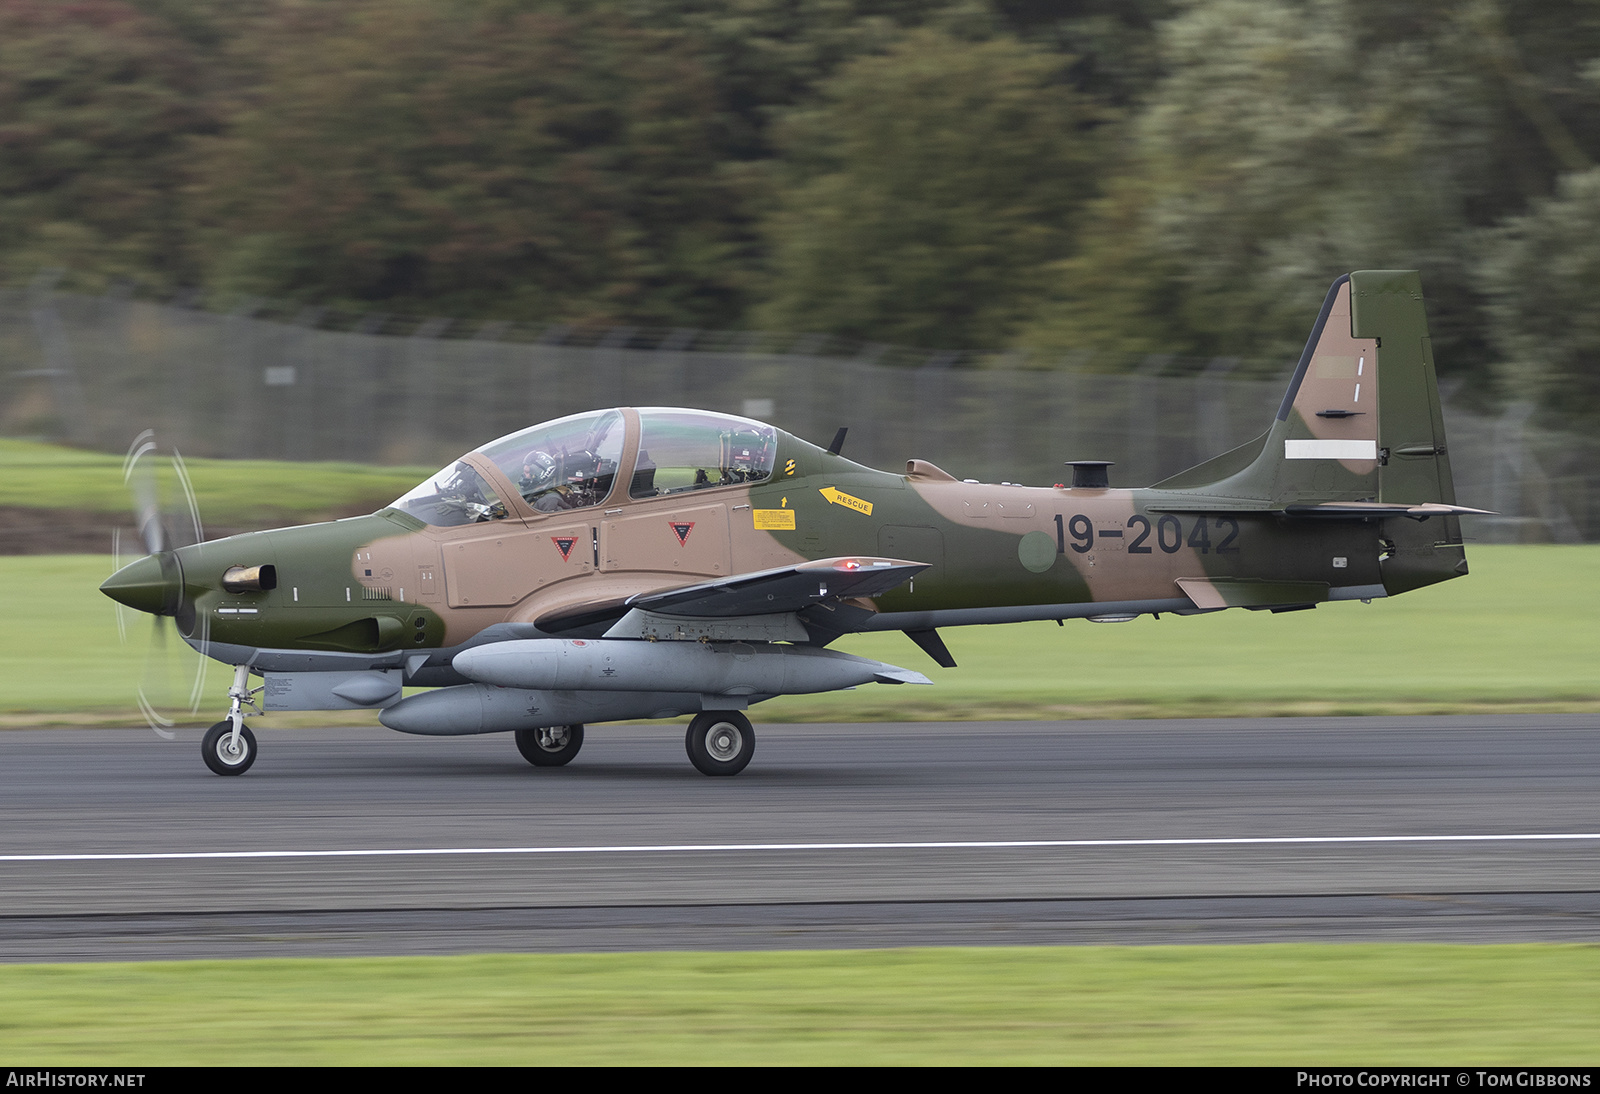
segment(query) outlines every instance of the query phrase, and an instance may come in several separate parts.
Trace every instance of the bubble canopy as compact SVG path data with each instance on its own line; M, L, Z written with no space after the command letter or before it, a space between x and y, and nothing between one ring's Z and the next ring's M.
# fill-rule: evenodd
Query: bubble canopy
M567 416L501 437L449 465L392 504L431 525L443 527L500 520L514 514L487 477L473 466L472 456L490 460L536 514L597 506L611 494L622 460L627 429L625 416L616 409ZM770 477L776 459L777 433L772 426L750 419L695 410L668 408L641 408L639 446L627 495L634 499L764 481Z

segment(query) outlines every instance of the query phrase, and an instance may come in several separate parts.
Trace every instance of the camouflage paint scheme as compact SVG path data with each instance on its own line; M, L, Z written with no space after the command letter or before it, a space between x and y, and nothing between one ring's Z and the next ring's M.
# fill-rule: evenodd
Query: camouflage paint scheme
M1467 572L1449 471L1419 279L1414 272L1370 271L1339 279L1330 291L1280 412L1263 437L1149 488L1030 487L958 481L933 465L913 459L903 474L873 470L780 431L770 479L654 497L628 496L641 431L638 411L622 410L627 430L610 495L591 508L544 513L531 509L493 461L475 453L463 458L508 502L504 519L436 528L397 508L331 523L243 535L179 549L184 594L174 606L170 575L153 571L153 555L108 580L107 594L149 611L164 596L183 633L220 660L283 672L395 667L411 685L465 684L449 663L461 647L502 638L599 637L624 614L628 597L825 559L892 559L927 565L908 581L869 600L818 597L798 613L814 646L855 631L898 629L912 634L937 660L947 656L931 631L939 626L1071 617L1119 618L1152 611L1194 613L1234 606L1290 611L1330 600L1392 595ZM220 585L225 569L276 566L277 588L229 594Z

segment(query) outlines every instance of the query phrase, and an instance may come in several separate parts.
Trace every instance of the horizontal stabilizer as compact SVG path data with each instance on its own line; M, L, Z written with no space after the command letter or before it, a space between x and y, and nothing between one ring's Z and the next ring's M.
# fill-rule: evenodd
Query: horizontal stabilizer
M794 612L826 600L879 596L927 569L929 564L876 557L838 557L740 575L656 593L642 594L627 599L626 607L665 616L720 617Z

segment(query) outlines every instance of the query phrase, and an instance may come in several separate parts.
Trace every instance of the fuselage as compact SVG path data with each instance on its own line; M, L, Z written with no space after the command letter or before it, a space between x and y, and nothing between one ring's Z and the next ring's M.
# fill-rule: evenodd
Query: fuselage
M499 506L456 524L430 524L399 504L365 517L231 537L177 550L185 592L179 627L190 640L237 656L241 649L389 657L460 648L491 628L514 624L522 634L601 634L629 596L824 558L867 555L923 563L929 567L909 582L868 602L847 602L821 622L838 633L1073 616L1117 617L1149 611L1203 611L1249 601L1250 587L1271 588L1262 605L1384 596L1380 526L1371 522L1289 521L1282 514L1185 511L1191 500L1171 491L963 482L917 460L902 475L870 469L768 426L772 446L753 481L688 483L670 492L640 489L640 413L626 409L603 491L579 507L540 511L493 461L473 453L465 458ZM271 568L272 587L227 590L221 575L233 568ZM707 428L754 429L759 423L705 414Z

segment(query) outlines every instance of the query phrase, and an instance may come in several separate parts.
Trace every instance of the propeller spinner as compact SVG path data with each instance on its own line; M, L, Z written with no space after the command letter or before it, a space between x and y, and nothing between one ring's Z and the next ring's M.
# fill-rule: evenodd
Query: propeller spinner
M167 619L172 619L183 634L195 638L196 618L193 600L186 587L177 539L199 544L204 538L195 493L181 455L174 451L169 464L178 489L169 493L183 502L183 511L171 517L163 513L157 471L160 460L153 430L144 430L132 441L124 465L124 483L129 488L139 538L147 554L116 570L99 588L119 605L118 631L127 637L120 610L123 606L152 615L153 628L137 702L149 726L165 738L175 737L166 729L174 723L159 711L180 705L173 701ZM200 635L201 654L187 701L190 712L197 710L206 668L205 635ZM113 554L121 555L121 533L114 537Z

